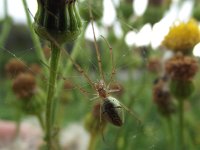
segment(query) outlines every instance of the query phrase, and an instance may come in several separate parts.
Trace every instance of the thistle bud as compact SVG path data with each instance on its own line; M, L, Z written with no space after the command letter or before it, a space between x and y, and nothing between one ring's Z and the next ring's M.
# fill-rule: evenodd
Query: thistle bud
M120 12L122 16L120 17L125 17L123 18L128 19L134 14L132 6L133 0L127 0L123 1L120 1L119 10L121 10L121 12Z
M80 34L82 25L81 20L76 4L76 0L56 0L58 1L52 0L37 0L38 4L38 9L35 18L34 28L36 33L42 38L43 38L49 41L53 41L55 40L60 44L64 43L65 42L75 40L78 36Z
M80 12L81 16L84 20L89 21L90 19L90 14L89 10L90 8L88 7L91 7L91 9L93 17L94 20L98 20L101 19L102 15L103 17L103 0L93 1L92 0L90 4L89 1L90 0L86 0L82 2L80 8Z
M171 80L170 85L170 90L174 97L178 99L178 100L182 100L186 99L190 97L194 90L194 85L192 81L190 80L183 80L185 81L181 80L183 81L179 80Z
M193 16L196 20L200 20L200 2L196 2L194 6L195 6L193 9L192 16L193 14Z

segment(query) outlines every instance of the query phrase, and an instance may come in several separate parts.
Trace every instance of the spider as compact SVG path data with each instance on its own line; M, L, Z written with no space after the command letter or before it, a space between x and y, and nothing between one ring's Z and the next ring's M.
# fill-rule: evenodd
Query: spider
M110 80L108 83L106 82L102 67L102 62L99 47L98 47L95 33L94 28L93 17L90 8L90 14L92 29L94 41L95 50L98 63L98 69L100 76L101 79L96 82L94 82L90 79L89 75L85 72L79 64L75 62L75 61L65 49L64 51L78 72L84 77L87 82L92 88L96 93L95 92L95 97L90 100L100 99L100 123L102 119L102 116L109 122L115 126L121 127L124 123L124 109L128 112L135 118L136 118L139 123L141 123L140 119L138 118L136 114L123 104L110 94L112 93L121 91L118 89L110 89L110 86L113 80L116 73L114 64L113 55L113 51L107 40L102 36L101 36L104 40L109 48L110 52L111 62L112 68L110 76ZM54 43L59 47L60 47L58 43L51 37L48 37L53 39L51 40L56 42ZM78 87L84 94L85 90L79 87Z

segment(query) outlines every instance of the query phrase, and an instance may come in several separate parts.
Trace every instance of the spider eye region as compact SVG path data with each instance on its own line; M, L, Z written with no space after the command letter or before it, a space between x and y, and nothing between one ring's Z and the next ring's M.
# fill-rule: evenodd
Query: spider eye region
M104 100L104 101L102 105L102 114L105 119L112 124L116 126L121 127L123 125L124 121L124 113L123 108L118 100L113 97L110 96L105 99Z

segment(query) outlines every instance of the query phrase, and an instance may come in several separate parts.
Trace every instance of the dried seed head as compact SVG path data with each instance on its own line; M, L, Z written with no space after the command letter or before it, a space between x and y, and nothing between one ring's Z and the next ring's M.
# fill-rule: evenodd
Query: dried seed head
M165 81L162 79L158 79L158 80L154 86L153 89L153 99L159 110L164 116L168 116L173 113L174 113L175 109L173 104L172 101L170 93L166 87L166 81Z
M34 94L36 89L36 81L34 76L28 73L22 73L18 75L13 82L12 88L14 92L19 99L27 99L31 98Z
M39 75L39 73L40 75L42 70L41 67L37 64L31 64L30 66L30 70L29 70L31 74L33 74L35 76Z
M44 45L43 50L44 54L47 59L49 59L51 55L51 49L48 45Z
M8 63L7 63L5 67L6 73L9 78L15 78L17 75L26 71L26 64L22 61L20 61L16 59L10 59Z
M177 55L167 61L165 65L165 69L168 74L169 74L172 79L179 80L189 80L193 78L197 72L198 70L198 63L196 59L192 57L188 56L184 56L180 54Z
M74 88L74 84L71 82L73 81L67 80L64 82L64 89L69 90Z
M159 59L157 58L150 58L147 65L147 69L151 72L156 73L160 71L161 69L161 63Z

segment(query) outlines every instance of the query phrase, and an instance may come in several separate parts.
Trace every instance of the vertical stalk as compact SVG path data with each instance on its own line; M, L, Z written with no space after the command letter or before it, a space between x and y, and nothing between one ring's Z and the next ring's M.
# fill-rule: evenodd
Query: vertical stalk
M94 150L96 145L96 136L95 132L93 132L90 137L90 140L88 150Z
M36 115L40 124L41 128L44 130L45 130L45 126L43 118L41 114L42 113L37 113Z
M179 100L179 146L180 150L183 150L184 146L184 139L183 135L184 125L183 119L184 115L183 106L183 100Z
M4 18L4 22L1 30L0 37L0 45L2 48L5 44L5 42L10 32L12 25L12 20L8 15L8 10L7 6L8 8L7 1L8 0L4 0L4 16L5 14Z
M169 136L170 140L169 138L169 143L171 150L174 150L175 146L174 148L175 144L174 145L175 141L173 132L173 128L172 119L170 115L169 117L167 117L168 126L169 132Z
M4 0L4 13L6 19L8 16L8 5L7 0Z
M59 59L60 53L60 48L52 42L51 45L51 50L52 54L51 55L49 75L50 74L48 85L48 91L46 105L46 133L47 149L50 150L52 149L52 132L54 124L53 118L54 114L53 113L55 109L53 103L54 105L54 97L55 87L57 71Z

